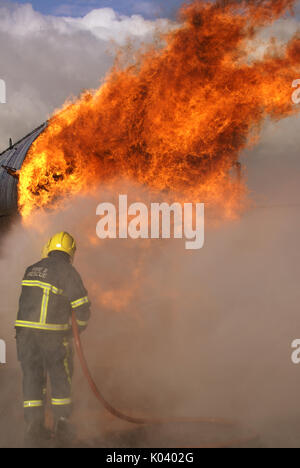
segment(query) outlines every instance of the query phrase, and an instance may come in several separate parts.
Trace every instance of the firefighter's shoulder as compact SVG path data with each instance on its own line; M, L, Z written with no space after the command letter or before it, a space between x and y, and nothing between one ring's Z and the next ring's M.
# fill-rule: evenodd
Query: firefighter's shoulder
M24 277L26 278L28 276L40 276L45 271L46 265L45 259L43 259L31 265L26 269Z
M67 267L68 271L68 281L72 283L76 286L83 288L84 287L81 275L79 273L75 267L70 263Z

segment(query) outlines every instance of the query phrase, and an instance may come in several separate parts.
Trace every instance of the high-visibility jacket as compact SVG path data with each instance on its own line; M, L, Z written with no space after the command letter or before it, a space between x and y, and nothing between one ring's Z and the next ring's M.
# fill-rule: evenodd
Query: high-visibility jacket
M72 310L76 312L77 322L81 330L86 327L90 316L90 303L87 293L80 276L70 262L68 255L62 252L55 251L50 253L49 257L44 259L28 268L25 273L22 283L22 291L19 302L19 309L17 319L15 323L15 327L27 328L50 331L67 331L71 328L70 321Z

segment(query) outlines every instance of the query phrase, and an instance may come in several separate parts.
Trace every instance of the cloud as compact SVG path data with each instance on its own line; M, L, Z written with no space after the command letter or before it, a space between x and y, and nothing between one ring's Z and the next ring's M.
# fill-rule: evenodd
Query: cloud
M75 17L84 16L92 10L100 6L100 3L102 3L101 9L103 6L103 2L99 2L98 0L87 0L83 1L79 0L68 0L70 1L61 2L57 5L52 8L51 13L56 16L56 15L63 16L73 16Z
M146 1L135 1L133 4L133 10L138 13L140 13L147 16L157 16L161 9L159 5L155 3Z
M105 8L92 11L82 18L64 18L68 25L79 30L89 31L99 39L107 40L112 39L121 44L125 42L128 37L144 37L154 33L157 28L166 28L169 23L165 20L159 20L153 21L145 20L141 15L134 15L130 17L122 15L118 15L115 11L110 8Z
M42 14L34 10L30 4L21 5L9 2L0 2L0 46L0 79L5 80L7 89L7 105L0 104L0 150L7 148L9 136L15 140L20 138L47 119L57 107L61 107L65 100L72 96L76 96L84 89L98 88L101 81L112 65L117 47L123 45L129 38L136 46L144 41L149 41L158 28L167 26L167 21L147 21L137 15L131 17L121 16L109 8L94 10L82 18L58 17Z
M31 4L26 4L13 7L4 6L0 8L1 21L0 26L0 31L19 36L28 36L42 32L55 33L70 35L80 32L87 32L99 39L108 40L113 40L119 44L123 44L127 39L136 37L141 38L154 33L157 27L167 27L169 21L160 19L155 21L146 20L140 15L127 16L117 14L112 8L105 8L92 10L83 17L73 17L69 16L61 17L44 15L34 10ZM61 5L60 11L72 13L68 5Z
M57 0L54 4L51 13L56 15L71 16L84 16L93 9L109 7L122 14L129 15L137 13L148 19L154 19L160 17L174 17L178 9L183 2L183 0L106 0L65 0L61 2Z

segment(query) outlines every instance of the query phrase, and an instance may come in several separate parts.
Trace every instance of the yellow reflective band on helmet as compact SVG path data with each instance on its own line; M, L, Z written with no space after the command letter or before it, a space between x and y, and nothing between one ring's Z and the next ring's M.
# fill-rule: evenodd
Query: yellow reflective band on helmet
M59 399L52 398L51 402L53 406L59 406L70 405L72 402L71 398Z
M75 301L71 302L71 307L74 309L79 307L87 303L89 303L89 300L87 296L84 297L79 299Z
M64 325L58 324L45 324L38 322L33 322L17 320L15 323L15 327L31 328L36 329L50 331L66 331L70 329L70 325L68 324L62 324Z
M39 400L35 400L37 401L24 401L24 408L28 408L41 407L43 406L43 401Z

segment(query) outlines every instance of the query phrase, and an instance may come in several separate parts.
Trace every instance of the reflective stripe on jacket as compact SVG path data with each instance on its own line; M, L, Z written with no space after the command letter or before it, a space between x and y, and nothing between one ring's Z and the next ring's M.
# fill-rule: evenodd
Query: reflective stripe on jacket
M19 309L15 326L20 327L51 331L66 331L70 329L70 320L72 309L75 310L78 324L82 328L86 328L90 315L90 302L85 288L79 274L71 264L67 255L62 252L52 252L49 257L29 267L26 271L22 284L22 291L19 303Z

